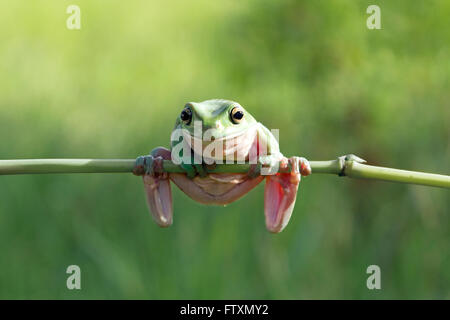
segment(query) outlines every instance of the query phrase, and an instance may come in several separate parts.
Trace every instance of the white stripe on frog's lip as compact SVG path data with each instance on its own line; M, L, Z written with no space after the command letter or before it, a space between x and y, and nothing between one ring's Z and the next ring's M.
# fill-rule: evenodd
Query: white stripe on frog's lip
M191 136L188 131L183 131L183 137L187 142L189 146L194 152L198 150L193 146L201 146L202 153L204 153L206 147L211 145L216 146L221 146L221 148L216 148L216 150L223 150L222 154L218 154L210 157L206 157L202 154L203 159L221 160L230 159L230 155L235 155L238 157L246 158L257 136L257 129L261 124L258 122L239 132L219 138L206 140ZM242 160L240 159L232 159L235 160Z
M202 139L200 139L190 134L189 131L185 130L182 131L183 137L189 141L190 139L194 139L197 141L211 142L212 140L217 141L222 141L235 138L244 134L251 130L255 129L261 125L262 124L258 122L251 125L245 129L241 131L219 138L210 139L206 140L204 139L205 135L202 129ZM219 129L215 128L212 128L205 131L211 130L213 132ZM215 135L209 135L210 137Z

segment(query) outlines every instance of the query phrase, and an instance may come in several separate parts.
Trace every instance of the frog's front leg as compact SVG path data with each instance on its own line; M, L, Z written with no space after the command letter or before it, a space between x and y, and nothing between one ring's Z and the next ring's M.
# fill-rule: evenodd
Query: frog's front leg
M143 180L146 193L147 201L149 208L153 218L158 225L162 227L167 227L171 225L173 221L173 213L172 196L169 175L167 172L163 172L163 160L171 160L171 151L163 147L159 147L152 150L150 155L139 157L136 161L135 170L140 171L144 170Z
M264 197L265 219L267 229L271 232L277 233L282 231L288 223L289 221L295 204L297 192L300 180L302 175L306 176L311 173L311 169L309 163L305 158L293 157L287 159L284 156L280 162L281 169L286 169L290 164L291 168L291 172L287 173L278 173L266 176L266 181Z
M206 177L207 173L206 165L202 159L201 163L196 163L193 151L191 149L191 153L189 161L186 163L182 161L179 166L185 171L188 178L193 179L197 174L201 177Z

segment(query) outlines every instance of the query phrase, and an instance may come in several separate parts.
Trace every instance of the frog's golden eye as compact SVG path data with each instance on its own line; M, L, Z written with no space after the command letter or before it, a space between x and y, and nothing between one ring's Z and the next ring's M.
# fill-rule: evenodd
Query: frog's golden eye
M244 110L240 107L235 107L231 110L230 115L230 116L233 122L236 124L240 123L243 120L244 116Z
M187 108L184 108L180 115L180 119L187 125L189 125L192 119L192 111L189 107L185 107Z

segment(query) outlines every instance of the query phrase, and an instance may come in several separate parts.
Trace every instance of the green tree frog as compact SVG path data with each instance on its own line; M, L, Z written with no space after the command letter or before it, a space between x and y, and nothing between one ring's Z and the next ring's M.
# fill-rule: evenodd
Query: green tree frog
M148 204L153 217L157 224L163 227L171 226L173 219L173 211L170 181L174 183L189 197L203 204L225 205L239 199L265 179L264 206L266 227L270 232L279 233L288 223L292 213L301 176L309 175L311 171L309 163L305 158L297 157L286 158L280 152L278 142L274 135L239 104L233 101L215 99L198 103L192 102L186 104L177 118L171 137L171 150L161 147L156 148L147 156L139 157L136 161L135 173L144 170L143 178ZM249 173L213 173L207 171L218 163L251 162ZM167 173L162 170L163 160L171 160L180 166L185 173ZM278 169L285 169L290 166L291 172L279 174Z

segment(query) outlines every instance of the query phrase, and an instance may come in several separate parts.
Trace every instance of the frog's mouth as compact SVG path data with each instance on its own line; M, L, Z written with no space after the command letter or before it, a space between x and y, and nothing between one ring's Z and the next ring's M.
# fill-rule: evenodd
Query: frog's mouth
M252 146L256 146L255 142L257 141L257 128L260 123L257 123L244 130L231 135L224 136L216 139L214 138L213 134L209 135L203 135L202 139L193 136L186 131L183 131L183 137L195 154L201 155L205 161L212 160L247 161Z

